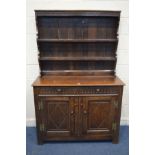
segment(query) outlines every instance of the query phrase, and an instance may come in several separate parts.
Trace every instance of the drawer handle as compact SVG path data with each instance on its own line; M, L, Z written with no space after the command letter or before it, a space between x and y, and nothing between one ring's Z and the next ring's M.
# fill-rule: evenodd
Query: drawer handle
M82 24L85 24L85 20L82 20Z
M57 91L58 92L62 92L62 89L58 88Z
M100 92L100 89L96 89L97 92Z

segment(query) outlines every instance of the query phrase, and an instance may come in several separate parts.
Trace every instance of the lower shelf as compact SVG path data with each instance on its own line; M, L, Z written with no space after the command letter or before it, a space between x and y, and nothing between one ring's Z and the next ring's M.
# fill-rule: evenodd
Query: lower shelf
M99 75L103 76L101 75L106 76L111 76L115 75L115 71L113 70L90 70L92 71L86 70L62 70L64 71L60 70L52 70L54 71L48 70L50 71L46 70L42 70L41 75L58 75L62 76L67 75L73 76L72 75L80 76L91 75L101 76Z

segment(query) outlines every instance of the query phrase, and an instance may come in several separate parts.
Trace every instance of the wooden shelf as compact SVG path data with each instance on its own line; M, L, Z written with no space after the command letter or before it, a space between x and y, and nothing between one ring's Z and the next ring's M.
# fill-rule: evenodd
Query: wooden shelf
M50 71L46 70L42 70L42 72L88 72L88 70L52 70L54 71L48 70ZM89 70L92 72L113 72L115 70Z
M53 60L51 61L114 61L117 59L114 57L104 57L100 56L102 57L40 57L39 60L44 61L48 60L47 61Z
M37 39L39 43L40 42L76 42L74 43L78 42L76 43L81 42L116 42L119 40L117 39Z
M73 76L71 75L83 76L87 75L92 76L92 75L101 76L99 75L106 76L111 76L115 74L115 71L113 70L51 70L53 71L49 70L42 70L41 73L42 75L46 74L44 75L58 75L63 76L68 75Z

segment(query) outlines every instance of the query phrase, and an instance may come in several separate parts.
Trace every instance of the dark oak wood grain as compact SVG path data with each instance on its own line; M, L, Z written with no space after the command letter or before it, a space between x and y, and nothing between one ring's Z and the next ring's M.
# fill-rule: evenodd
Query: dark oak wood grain
M38 42L78 42L76 43L83 42L92 42L90 43L97 42L116 42L119 40L115 39L38 39Z
M44 76L42 77L38 77L34 83L33 82L33 86L80 86L78 85L83 86L122 86L125 84L116 76L117 77L110 76L112 77L95 76Z
M38 144L42 144L49 141L88 140L112 140L113 143L119 143L119 131L121 111L123 88L124 84L115 74L117 58L116 52L118 43L118 34L117 34L120 16L120 11L105 11L85 10L81 11L65 10L35 10L38 35L37 42L39 52L38 57L40 69L40 74L33 84L36 120Z
M114 57L69 57L65 56L67 57L40 57L39 60L45 61L46 60L61 61L66 61L64 60L69 61L67 60L74 61L97 61L102 60L100 61L109 60L110 61L111 60L115 61L117 59Z

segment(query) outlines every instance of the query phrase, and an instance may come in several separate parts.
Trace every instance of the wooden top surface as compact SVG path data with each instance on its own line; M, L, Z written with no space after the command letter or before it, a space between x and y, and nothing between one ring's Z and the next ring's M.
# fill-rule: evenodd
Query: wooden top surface
M122 85L123 87L124 83L116 76L117 77L111 77L95 76L44 76L42 77L38 77L33 84L33 86L118 86Z

